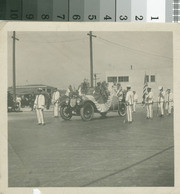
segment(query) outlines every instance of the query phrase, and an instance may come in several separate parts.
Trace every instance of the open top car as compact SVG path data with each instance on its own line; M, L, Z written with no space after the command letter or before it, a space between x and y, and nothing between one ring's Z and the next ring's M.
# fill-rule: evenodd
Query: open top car
M120 101L118 97L115 93L107 91L104 91L104 94L102 94L102 90L100 90L97 88L91 88L86 94L82 94L82 92L79 96L79 92L73 92L68 96L64 96L62 100L61 98L60 109L60 113L61 117L65 120L69 120L73 116L81 116L81 118L85 121L89 121L93 118L94 114L95 113L99 113L102 117L106 117L107 113L113 111L113 112L117 112L121 116L125 116L126 114L125 94L125 90L123 93L122 91L122 97Z

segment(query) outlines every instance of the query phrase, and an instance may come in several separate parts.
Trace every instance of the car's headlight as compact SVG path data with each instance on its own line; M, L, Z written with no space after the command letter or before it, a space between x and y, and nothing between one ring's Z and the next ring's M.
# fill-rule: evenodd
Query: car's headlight
M81 99L79 97L77 100L77 101L78 106L81 102Z

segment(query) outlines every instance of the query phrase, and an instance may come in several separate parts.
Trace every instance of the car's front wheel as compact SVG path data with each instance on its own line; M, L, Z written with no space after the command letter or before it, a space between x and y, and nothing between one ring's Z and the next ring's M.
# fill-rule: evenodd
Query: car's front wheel
M60 113L61 117L65 120L70 120L72 116L72 112L68 107L68 105L64 105L60 107Z
M85 103L81 109L80 108L80 112L81 118L85 121L89 121L93 118L94 112L94 108L91 103Z
M118 112L119 116L120 116L124 117L126 114L126 104L124 102L120 102L118 108Z

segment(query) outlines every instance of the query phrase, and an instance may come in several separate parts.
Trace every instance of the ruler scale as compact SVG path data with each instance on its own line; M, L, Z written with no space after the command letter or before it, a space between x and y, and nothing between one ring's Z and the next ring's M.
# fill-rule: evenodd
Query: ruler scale
M95 21L99 21L100 19L100 0L84 0L84 21L91 21L89 22Z
M0 0L0 20L12 20L45 21L84 21L95 22L99 21L108 22L153 22L172 23L180 21L180 0Z
M147 0L147 22L160 22L164 23L165 21L165 0Z
M173 22L176 23L180 23L180 0L174 0L173 7Z
M22 19L25 20L37 20L37 0L29 0L31 1L27 0L22 0L22 4L23 10Z
M84 0L69 0L69 21L83 21L84 19Z
M38 4L37 2L37 19L41 21L50 21L52 20L52 16L53 2L52 0L37 0Z
M6 0L0 0L0 20L4 20L5 19L6 9Z
M22 1L20 0L6 0L6 19L9 20L22 20Z
M147 5L147 1L143 0L131 0L131 21L134 22L146 22Z
M69 20L68 15L69 4L68 0L53 0L53 21L67 21Z
M168 22L172 22L173 20L173 0L166 0L166 16L165 21Z
M109 22L115 21L115 0L100 0L100 21L104 21Z
M131 20L131 0L116 0L116 21L119 22L130 22Z

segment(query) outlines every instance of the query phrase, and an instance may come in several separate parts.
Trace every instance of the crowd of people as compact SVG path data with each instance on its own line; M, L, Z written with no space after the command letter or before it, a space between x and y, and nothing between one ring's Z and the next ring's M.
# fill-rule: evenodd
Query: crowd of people
M130 85L127 86L126 90L123 90L121 84L119 83L114 83L114 84L110 86L105 82L101 83L98 83L96 87L94 89L93 94L98 93L102 93L103 90L103 98L107 98L108 95L110 95L110 92L113 92L113 96L116 96L120 102L124 99L124 100L126 104L127 115L127 119L128 123L132 123L133 121L133 112L136 112L136 105L138 102L138 96L136 92L132 90ZM145 92L143 96L143 102L139 102L145 107L146 107L146 118L149 119L153 119L153 104L156 103L159 111L158 115L163 118L166 112L169 116L171 114L173 105L173 97L172 93L170 89L167 89L166 92L164 90L162 86L160 86L159 89L158 99L156 101L154 98L153 92L151 87L147 87ZM38 122L39 125L45 125L43 111L45 107L45 97L42 92L42 88L38 88L38 95L36 95L33 108L36 110ZM59 108L60 98L61 96L59 91L55 88L51 98L51 103L53 106L54 111L53 112L54 117L57 118L59 117ZM83 86L83 84L81 84L76 92L77 92L79 96L81 96L85 93L87 93L86 87L89 87L89 85ZM65 95L65 96L69 97L73 91L71 84L67 89ZM108 87L108 92L107 90Z

